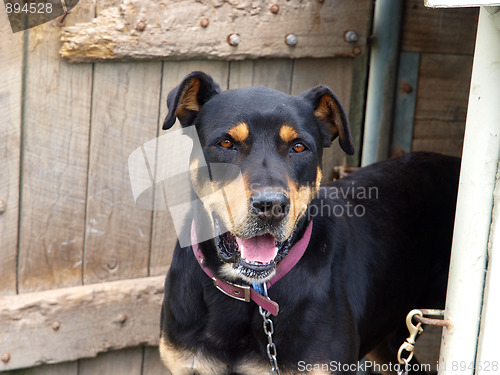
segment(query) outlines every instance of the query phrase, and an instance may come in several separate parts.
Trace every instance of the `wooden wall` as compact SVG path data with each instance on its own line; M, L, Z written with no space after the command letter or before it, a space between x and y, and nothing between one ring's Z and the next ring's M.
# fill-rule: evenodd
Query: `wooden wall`
M460 157L462 153L463 138L464 134L478 15L478 8L436 9L425 8L422 0L407 0L403 22L401 50L407 61L414 61L406 67L417 80L410 89L414 96L412 125L411 150L416 151L431 151ZM435 372L438 359L442 328L427 325L416 346L416 355L420 362L430 364ZM407 83L400 80L398 84L399 98L409 94ZM406 66L400 66L400 70L404 70ZM416 69L413 75L411 69Z
M262 84L288 93L297 94L318 84L326 84L334 90L349 109L354 63L353 57L290 60L276 59L230 62L225 61L127 62L69 64L59 57L61 27L52 22L15 34L10 32L6 15L0 12L0 64L4 69L0 77L0 109L2 116L0 131L0 156L2 167L0 182L0 200L6 201L7 209L0 217L0 308L16 302L16 296L36 297L38 293L70 287L89 286L113 281L166 275L176 238L168 211L146 211L136 207L133 200L127 166L128 155L137 147L163 133L160 126L167 111L165 103L167 94L185 75L194 70L202 70L210 74L226 89ZM100 374L141 375L166 374L155 347L140 346L101 354L94 358L39 366L26 370L15 370L11 374L92 375ZM50 341L41 330L32 338L26 329L0 341L0 354L10 354L10 361L0 362L0 372L17 359L20 349L29 354L29 344L43 346ZM74 320L81 329L68 337L67 346L77 345L83 337L92 333L96 321L107 315L103 310L84 314L74 306ZM67 25L91 20L102 8L111 5L110 1L82 0L67 19ZM332 166L342 163L342 155L336 143L327 153L324 164ZM53 357L33 358L33 363L56 362L60 360L55 352ZM158 303L156 314L158 329L154 334L157 341L160 307ZM63 322L58 334L63 335L67 323ZM2 317L15 319L7 311ZM27 328L37 324L25 321ZM48 335L57 331L54 327Z
M425 8L422 0L407 0L402 35L402 51L418 55L418 86L416 90L416 103L413 127L412 150L417 151L434 151L461 157L469 90L478 14L478 8L442 9L433 9Z

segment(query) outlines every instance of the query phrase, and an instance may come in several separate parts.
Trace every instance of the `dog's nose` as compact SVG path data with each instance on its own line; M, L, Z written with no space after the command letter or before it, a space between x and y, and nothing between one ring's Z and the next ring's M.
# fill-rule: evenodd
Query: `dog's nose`
M287 195L281 190L277 191L277 190L266 189L255 192L250 199L250 203L254 213L261 219L266 222L271 223L281 220L287 215L289 209L290 201Z

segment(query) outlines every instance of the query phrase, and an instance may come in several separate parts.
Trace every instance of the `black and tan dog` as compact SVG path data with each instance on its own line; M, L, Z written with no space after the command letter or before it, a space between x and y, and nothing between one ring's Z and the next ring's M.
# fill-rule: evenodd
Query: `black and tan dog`
M281 374L318 373L355 373L357 360L370 353L371 358L395 363L397 349L406 336L405 316L413 308L443 308L459 172L458 159L426 153L411 154L364 168L339 181L320 186L322 150L338 137L342 150L351 155L354 150L346 115L337 97L327 87L319 86L295 97L266 88L250 88L222 91L211 77L201 72L192 72L170 93L167 101L169 111L163 129L171 128L177 117L183 127L195 125L204 155L193 155L191 178L194 190L198 193L222 183L199 175L196 168L201 156L209 163L235 164L241 172L245 188L243 192L226 189L225 204L208 200L185 228L196 238L197 228L211 228L214 238L186 248L177 246L166 282L162 315L160 352L163 361L174 375L270 374L270 366L266 352L267 340L257 302L273 311L274 335ZM272 285L268 296L279 305L268 303L250 285L256 283Z

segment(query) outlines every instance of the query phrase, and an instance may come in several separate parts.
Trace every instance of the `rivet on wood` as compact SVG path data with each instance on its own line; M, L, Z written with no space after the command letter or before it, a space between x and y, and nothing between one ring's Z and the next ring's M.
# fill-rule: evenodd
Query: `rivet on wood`
M298 43L298 37L294 34L287 34L285 38L285 42L288 46L292 47L295 47Z
M352 51L352 54L355 56L359 55L360 53L361 55L361 48L357 47L354 47Z
M58 321L54 321L51 326L51 327L54 331L58 331L61 326L61 323Z
M0 200L0 214L3 214L5 211L7 207L6 202L2 200Z
M271 13L276 14L279 12L279 5L277 4L273 4L270 8Z
M227 39L229 45L233 46L237 46L240 43L241 39L239 35L240 34L232 33L234 34L230 34Z
M1 357L0 357L2 362L6 363L10 361L11 357L12 356L8 353L2 353Z
M204 28L208 27L209 25L209 19L207 18L202 18L200 22L200 26Z
M144 31L146 27L146 22L142 20L140 20L137 24L135 28L138 31Z
M344 34L344 38L346 42L350 43L354 43L358 42L359 38L358 33L357 35L356 31L350 30Z
M118 323L123 324L125 323L128 317L126 313L120 313L118 316L117 321Z
M400 85L400 89L402 93L406 94L410 94L408 93L412 92L413 88L409 82L403 80Z

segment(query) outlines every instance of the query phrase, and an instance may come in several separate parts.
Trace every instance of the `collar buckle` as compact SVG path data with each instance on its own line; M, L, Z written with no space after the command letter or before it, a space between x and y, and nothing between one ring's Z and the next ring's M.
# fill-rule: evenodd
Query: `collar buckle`
M240 285L234 284L228 281L223 281L215 277L212 277L213 282L215 287L223 293L228 296L240 301L249 302L251 301L251 293L250 286L244 285Z

